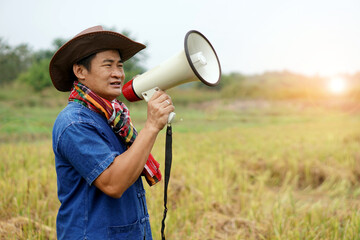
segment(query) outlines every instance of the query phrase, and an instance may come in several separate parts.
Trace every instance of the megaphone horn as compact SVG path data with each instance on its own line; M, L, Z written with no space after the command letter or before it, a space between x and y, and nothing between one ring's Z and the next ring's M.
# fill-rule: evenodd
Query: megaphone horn
M123 96L129 101L132 102L144 99L148 101L157 89L166 90L178 85L194 81L200 81L209 86L216 86L220 82L221 76L221 69L218 57L212 45L204 35L195 30L191 30L186 35L184 41L184 50L156 67L138 76L126 83L122 89ZM169 124L174 117L173 113L169 118Z

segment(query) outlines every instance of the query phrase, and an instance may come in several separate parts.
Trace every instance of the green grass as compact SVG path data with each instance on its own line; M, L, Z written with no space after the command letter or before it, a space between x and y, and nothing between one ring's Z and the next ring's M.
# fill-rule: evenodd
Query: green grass
M360 114L356 104L351 109L322 103L299 101L222 100L208 96L203 103L197 95L194 101L178 99L182 96L191 99L192 94L172 93L177 115L173 127L173 165L169 188L168 203L169 210L166 225L166 237L170 239L357 239L360 235ZM56 193L56 176L51 145L51 129L56 116L66 103L63 95L52 98L52 91L30 96L31 103L21 104L20 98L26 91L13 98L2 89L0 107L0 239L54 239L55 220L59 204ZM159 240L163 210L163 182L151 188L146 185L148 205L154 238ZM146 103L130 104L133 121L140 130L146 117ZM165 136L162 130L153 149L154 156L160 161L163 173Z

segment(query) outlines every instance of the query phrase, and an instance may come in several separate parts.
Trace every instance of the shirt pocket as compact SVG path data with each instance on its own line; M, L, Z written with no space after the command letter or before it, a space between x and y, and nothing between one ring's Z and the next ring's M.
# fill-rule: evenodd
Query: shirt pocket
M137 193L137 196L139 200L139 203L140 205L144 216L148 216L148 212L146 203L145 194L145 190L142 191Z
M117 240L121 239L132 240L141 240L144 238L142 229L139 220L135 221L137 222L128 225L116 226L114 226L108 227L108 240Z

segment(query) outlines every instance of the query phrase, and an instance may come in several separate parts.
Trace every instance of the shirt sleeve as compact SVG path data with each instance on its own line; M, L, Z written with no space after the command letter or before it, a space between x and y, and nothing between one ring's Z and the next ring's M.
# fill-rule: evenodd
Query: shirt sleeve
M58 143L58 148L59 152L79 173L87 182L90 186L96 178L113 162L116 156L120 155L120 152L115 150L104 134L94 125L87 123L76 123L68 126L61 136Z

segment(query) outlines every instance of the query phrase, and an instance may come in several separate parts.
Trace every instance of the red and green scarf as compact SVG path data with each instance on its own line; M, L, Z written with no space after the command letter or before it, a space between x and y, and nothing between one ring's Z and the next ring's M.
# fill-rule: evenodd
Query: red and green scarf
M111 102L99 96L92 91L87 87L77 81L75 81L71 92L69 98L69 102L76 102L102 115L107 119L108 123L112 128L115 133L119 135L128 148L129 148L134 141L137 135L137 132L131 121L129 111L125 104L121 102L116 99ZM159 163L153 158L152 154L150 154L146 163L143 170L142 175L144 175L146 180L150 186L154 185L161 180L161 173L159 167Z

